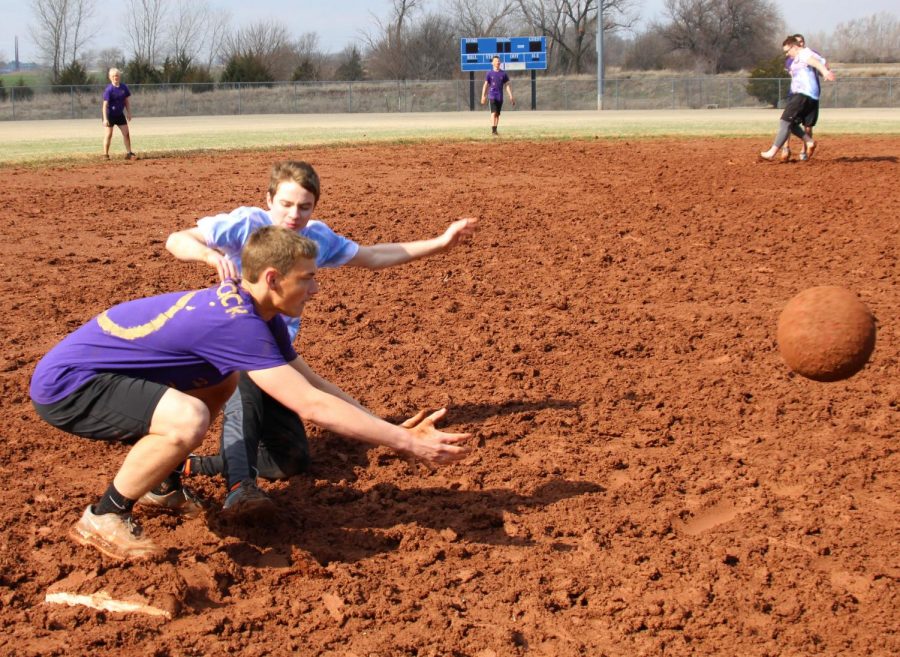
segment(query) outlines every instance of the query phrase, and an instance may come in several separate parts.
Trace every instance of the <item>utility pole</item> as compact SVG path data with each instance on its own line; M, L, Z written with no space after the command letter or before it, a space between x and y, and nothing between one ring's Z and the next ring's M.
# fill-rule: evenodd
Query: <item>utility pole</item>
M605 79L605 65L603 57L603 4L604 0L598 0L598 11L596 37L597 67L597 110L603 110L604 77Z

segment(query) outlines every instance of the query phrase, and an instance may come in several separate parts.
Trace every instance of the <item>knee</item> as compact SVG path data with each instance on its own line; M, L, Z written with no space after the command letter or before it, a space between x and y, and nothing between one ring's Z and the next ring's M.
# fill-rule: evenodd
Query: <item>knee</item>
M210 423L210 413L205 403L197 399L187 397L179 407L165 436L172 446L181 451L189 452L200 446L202 442Z

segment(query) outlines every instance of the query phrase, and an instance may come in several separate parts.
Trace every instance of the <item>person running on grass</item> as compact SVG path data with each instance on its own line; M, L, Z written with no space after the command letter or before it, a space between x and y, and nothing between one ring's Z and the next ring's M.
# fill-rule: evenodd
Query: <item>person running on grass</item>
M444 408L426 417L423 412L399 426L377 418L346 393L313 372L293 348L283 316L300 317L307 302L318 292L316 243L286 228L272 226L259 229L250 237L242 256L243 276L206 289L172 293L125 302L108 309L59 342L38 364L31 380L30 395L37 414L54 427L85 438L120 441L133 445L109 486L96 503L88 506L69 534L76 541L117 559L150 558L163 553L132 519L132 510L137 502L153 507L168 508L170 496L184 496L177 469L192 450L199 447L211 422L236 387L239 372L244 372L261 390L298 415L338 434L374 445L382 445L435 466L459 461L470 453L467 434L441 432L434 425L446 412ZM189 498L177 508L197 512L200 508Z

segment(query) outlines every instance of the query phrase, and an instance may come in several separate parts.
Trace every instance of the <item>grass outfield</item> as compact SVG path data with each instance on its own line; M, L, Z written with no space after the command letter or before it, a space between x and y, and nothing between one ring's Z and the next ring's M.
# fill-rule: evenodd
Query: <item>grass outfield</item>
M370 142L401 142L429 140L491 140L487 110L481 112L305 115L270 115L191 117L136 118L131 125L134 151L154 158L174 153L207 150L263 149L290 146L310 146ZM525 110L504 112L499 129L505 139L549 139L760 136L762 148L776 132L780 110L731 110L532 112ZM0 121L0 163L11 164L90 159L99 157L103 132L99 120ZM900 109L830 109L823 112L818 134L900 134ZM116 129L111 153L115 156L123 154L122 138Z

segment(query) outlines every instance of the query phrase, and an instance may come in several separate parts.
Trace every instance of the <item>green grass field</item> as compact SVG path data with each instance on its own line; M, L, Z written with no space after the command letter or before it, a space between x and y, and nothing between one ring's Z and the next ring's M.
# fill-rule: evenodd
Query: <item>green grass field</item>
M197 117L136 118L131 126L134 151L146 156L161 157L185 152L321 146L354 143L397 143L432 140L491 140L487 111L435 113L272 115ZM627 139L646 138L759 137L761 148L767 145L777 128L780 110L727 110L534 112L523 110L504 112L500 126L502 139ZM17 164L88 160L100 157L103 132L99 120L0 121L0 164ZM900 134L900 112L896 109L829 109L822 113L818 135L841 134ZM114 156L123 154L122 140L116 128L112 152Z
M48 80L46 72L36 71L23 71L16 73L10 73L0 74L0 80L2 80L4 87L8 88L18 86L21 80L26 85L32 87L47 84Z

